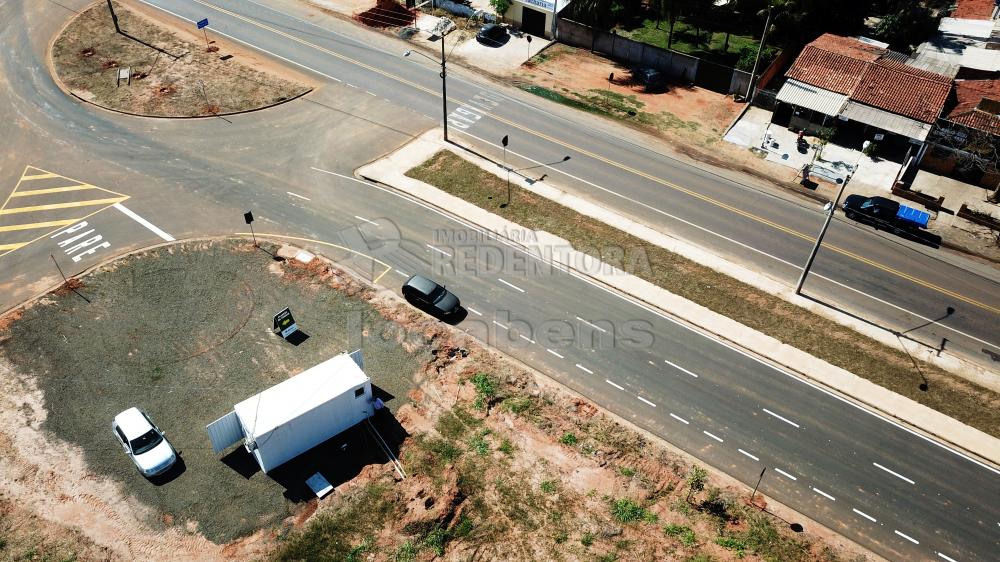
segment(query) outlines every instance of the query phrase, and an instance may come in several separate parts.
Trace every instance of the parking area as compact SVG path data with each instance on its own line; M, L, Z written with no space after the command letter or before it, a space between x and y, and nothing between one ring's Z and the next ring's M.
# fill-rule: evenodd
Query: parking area
M422 337L407 337L401 325L390 321L360 295L366 290L351 279L271 258L278 248L266 244L259 249L244 241L184 243L123 259L84 278L81 286L55 293L19 314L19 318L0 328L0 357L21 377L39 389L43 412L37 412L49 449L66 442L81 451L90 471L119 483L127 494L149 509L143 512L152 527L195 530L219 544L277 524L296 512L309 495L303 479L320 469L334 486L353 477L367 465L386 461L365 430L348 432L269 475L264 475L239 445L218 457L212 451L204 426L232 410L234 404L336 354L361 348L377 395L394 411L409 391L426 349ZM110 421L119 412L133 406L144 408L178 451L182 462L162 477L147 480L138 473L113 436ZM271 333L272 317L287 305L307 338L296 346ZM405 434L389 413L379 419L384 436L397 443ZM0 430L14 434L21 428L5 427Z

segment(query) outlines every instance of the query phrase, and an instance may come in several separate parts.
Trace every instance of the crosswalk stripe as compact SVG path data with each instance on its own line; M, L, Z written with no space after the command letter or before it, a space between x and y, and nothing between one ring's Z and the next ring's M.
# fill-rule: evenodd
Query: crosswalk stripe
M12 197L22 197L62 192L84 190L97 188L96 186L85 184L78 185L63 187L23 191L16 191L10 195Z
M0 232L6 232L50 227L57 226L62 226L72 224L82 219L75 219L49 221L41 222L20 224L5 226L0 226Z
M98 205L106 204L109 205L123 201L128 198L122 197L114 197L116 198L99 199L83 201L60 203L8 209L0 209L0 215L24 213L31 212L58 209Z

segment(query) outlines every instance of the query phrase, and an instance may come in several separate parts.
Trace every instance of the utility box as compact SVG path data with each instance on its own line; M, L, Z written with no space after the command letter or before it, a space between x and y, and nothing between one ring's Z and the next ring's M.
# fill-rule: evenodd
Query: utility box
M275 468L374 415L374 408L370 378L364 373L361 352L338 355L235 405L234 411L206 426L216 454L241 440L265 473Z

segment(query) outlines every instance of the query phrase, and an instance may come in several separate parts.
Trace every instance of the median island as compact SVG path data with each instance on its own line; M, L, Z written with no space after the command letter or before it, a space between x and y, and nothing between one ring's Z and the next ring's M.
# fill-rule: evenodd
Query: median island
M261 109L294 99L312 90L302 76L267 61L257 54L224 42L208 26L199 31L194 24L183 24L167 21L166 16L150 8L141 8L130 3L111 2L118 22L113 18L108 4L102 1L93 5L71 20L55 40L51 52L55 77L62 86L77 98L107 109L140 116L173 118L218 116Z
M407 176L430 185L528 229L545 231L565 240L576 249L602 259L601 250L594 254L596 240L606 250L615 249L615 265L657 286L760 332L991 435L1000 437L1000 396L996 393L915 358L732 277L700 264L513 184L507 205L508 184L504 179L449 151L439 151L422 164L406 172ZM629 268L627 264L644 264L644 267Z

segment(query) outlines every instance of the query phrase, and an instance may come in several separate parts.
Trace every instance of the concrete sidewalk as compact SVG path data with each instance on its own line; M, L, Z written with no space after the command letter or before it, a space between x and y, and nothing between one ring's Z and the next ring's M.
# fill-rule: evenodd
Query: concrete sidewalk
M582 273L610 287L639 299L721 340L731 342L750 353L821 384L826 388L938 438L996 465L1000 465L1000 440L985 433L745 326L639 278L608 266L597 273L590 271ZM875 328L796 296L790 288L758 273L728 262L696 246L671 237L603 208L539 182L529 183L518 177L511 177L521 188L554 201L721 272L838 322L891 347L903 348L904 344L890 332ZM357 170L358 176L387 185L494 233L523 232L524 228L434 187L406 176L406 171L421 164L440 150L449 150L493 174L499 171L495 163L472 155L443 142L440 131L435 128L392 154ZM904 346L909 353L949 371L961 370L966 378L995 390L1000 386L997 376L945 353L938 357L914 344ZM539 231L537 241L527 249L540 255L551 255L553 261L562 267L575 270L573 264L588 263L576 250L566 251L567 241Z

